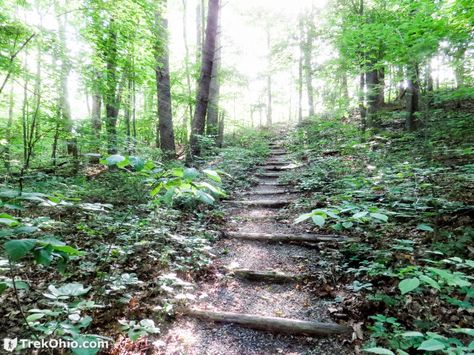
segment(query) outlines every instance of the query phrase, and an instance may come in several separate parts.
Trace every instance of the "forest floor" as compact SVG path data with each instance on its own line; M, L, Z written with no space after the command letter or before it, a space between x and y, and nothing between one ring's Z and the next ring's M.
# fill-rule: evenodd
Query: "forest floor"
M337 251L338 242L308 243L304 245L280 242L275 243L259 240L245 240L229 237L227 232L250 233L297 235L306 233L292 224L293 216L289 216L286 208L281 206L292 202L298 196L288 190L289 185L279 185L279 173L294 167L276 140L271 149L268 159L260 169L258 186L237 193L228 201L225 213L227 221L224 227L227 235L214 245L213 252L217 254L209 273L197 284L196 300L193 306L203 310L221 311L322 322L333 323L328 312L334 301L318 297L311 278L318 273L321 264L330 268L332 258ZM355 351L349 342L350 336L295 336L250 329L231 324L208 322L183 316L177 319L155 344L160 346L160 353L171 354L322 354L351 354ZM243 269L258 272L268 270L295 276L290 281L281 283L273 280L251 280L237 277L232 271ZM319 248L326 249L327 253L321 253ZM298 278L305 275L310 277Z

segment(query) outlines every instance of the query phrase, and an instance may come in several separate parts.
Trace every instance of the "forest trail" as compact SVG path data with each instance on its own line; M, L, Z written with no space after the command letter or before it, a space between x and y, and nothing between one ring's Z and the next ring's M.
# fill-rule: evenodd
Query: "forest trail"
M278 178L284 171L295 167L278 141L271 142L271 153L265 164L258 169L259 183L248 191L240 193L232 199L226 212L227 220L225 237L217 242L214 249L216 256L213 269L209 276L198 284L195 295L197 300L191 307L190 314L179 317L161 338L161 354L221 354L225 355L260 354L354 354L353 350L348 341L350 337L350 328L334 323L329 316L328 307L334 303L333 299L320 299L307 281L307 276L317 274L319 265L330 265L331 261L325 259L320 250L327 243L315 244L304 240L293 244L294 238L306 234L292 225L292 219L285 216L285 206L291 203L295 196L286 185L280 184ZM266 323L261 328L275 327L276 331L257 330L227 322L214 323L211 319L221 319L223 316L237 322ZM287 330L301 328L309 329L305 334L289 335ZM304 321L287 324L287 319ZM313 332L330 334L307 335ZM331 245L336 244L330 236Z

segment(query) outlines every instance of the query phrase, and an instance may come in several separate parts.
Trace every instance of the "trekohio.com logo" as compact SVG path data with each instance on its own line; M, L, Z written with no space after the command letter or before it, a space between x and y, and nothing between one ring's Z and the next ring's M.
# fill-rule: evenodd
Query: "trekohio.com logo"
M18 348L19 349L75 349L79 348L88 349L104 349L108 348L109 344L108 340L100 339L90 340L86 340L79 342L74 340L56 339L46 339L34 340L28 339L8 338L4 338L3 345L4 350L11 352Z

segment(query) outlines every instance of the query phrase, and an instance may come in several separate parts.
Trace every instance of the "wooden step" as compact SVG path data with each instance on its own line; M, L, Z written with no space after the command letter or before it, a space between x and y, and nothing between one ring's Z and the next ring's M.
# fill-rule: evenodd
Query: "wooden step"
M277 233L273 234L267 233L241 232L227 231L225 235L232 238L244 240L252 240L270 242L295 242L306 243L329 242L339 242L351 240L348 237L339 235L332 235L310 234L309 233L303 234L291 234Z
M293 166L289 164L282 164L280 165L271 164L267 165L264 165L259 168L266 170L264 171L286 171L295 169L299 166Z
M278 156L287 155L287 152L283 150L275 150L270 152L270 156Z
M277 172L261 172L263 173L258 173L257 175L262 177L266 177L277 178L281 176L281 173Z
M246 195L279 195L292 193L285 190L265 190L257 191L254 190L243 193Z
M232 323L249 328L277 333L291 334L296 335L319 336L323 336L350 333L352 328L334 323L329 323L306 321L287 318L258 316L260 315L229 312L204 310L196 308L189 308L184 311L184 314L201 320L217 322Z
M293 201L291 200L285 200L267 199L264 199L260 200L243 200L227 201L233 204L242 205L252 207L257 207L278 208L283 207L291 203Z
M287 186L290 184L288 183L284 183L280 182L277 180L271 180L273 181L265 180L260 180L259 183L262 186L280 186L282 187Z
M236 268L234 269L228 269L228 272L236 277L244 279L251 281L263 281L275 283L289 283L296 282L300 281L309 277L308 275L304 274L299 275L295 274L289 274L278 271L272 270L252 270L244 268Z

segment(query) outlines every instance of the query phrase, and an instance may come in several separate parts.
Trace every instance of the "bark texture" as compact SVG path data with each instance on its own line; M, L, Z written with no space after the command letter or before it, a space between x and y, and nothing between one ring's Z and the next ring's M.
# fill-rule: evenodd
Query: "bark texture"
M168 23L163 13L166 8L166 0L163 3L163 7L156 12L155 19L157 29L156 58L156 82L157 86L158 120L157 144L161 149L167 159L173 159L176 154L172 116L169 65L168 40Z
M334 323L326 323L306 321L284 318L259 316L259 315L235 313L231 312L210 311L193 308L185 311L185 314L204 320L220 322L235 323L246 327L273 332L298 335L322 335L343 334L351 332L351 328Z
M196 106L192 126L190 144L190 157L199 156L201 151L199 141L199 136L203 135L205 126L205 119L208 106L210 85L216 45L217 26L219 14L219 0L209 0L208 15L207 22L205 44L204 42L202 57L202 63L197 95Z

